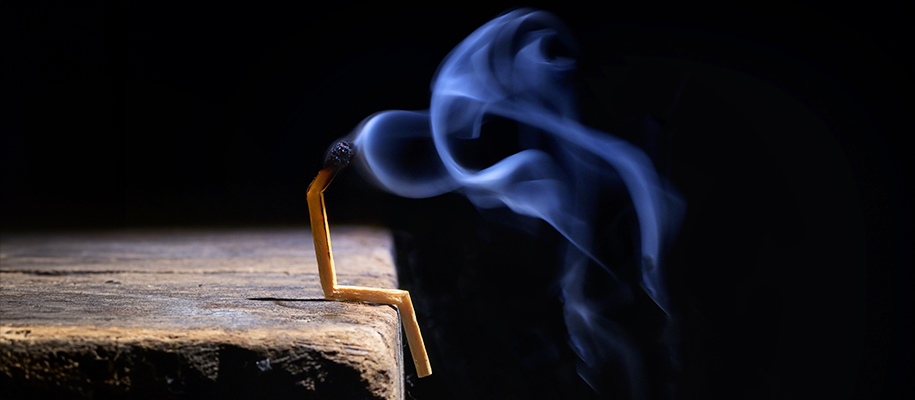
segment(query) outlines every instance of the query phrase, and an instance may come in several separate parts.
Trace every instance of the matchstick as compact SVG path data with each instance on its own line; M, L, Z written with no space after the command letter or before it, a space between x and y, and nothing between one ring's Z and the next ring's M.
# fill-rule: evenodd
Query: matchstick
M338 172L348 165L354 153L354 149L349 142L340 141L334 147L324 166L319 172L307 190L307 198L320 280L325 299L346 300L394 305L399 311L418 376L423 378L432 374L431 366L421 334L409 292L404 290L346 286L337 286L336 275L323 193Z

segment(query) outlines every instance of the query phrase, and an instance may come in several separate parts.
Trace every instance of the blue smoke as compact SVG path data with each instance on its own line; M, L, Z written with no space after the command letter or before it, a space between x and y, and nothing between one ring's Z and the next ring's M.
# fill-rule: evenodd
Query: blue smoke
M598 201L598 186L608 164L620 178L637 214L642 264L640 268L642 287L663 311L670 313L662 268L664 244L671 239L684 208L681 200L660 180L649 157L637 147L608 133L585 126L578 121L576 96L571 80L577 62L566 53L574 53L576 45L560 21L548 13L523 9L511 11L485 24L460 43L442 62L433 80L430 107L428 111L386 111L370 116L353 133L361 164L380 186L398 195L411 198L425 198L456 191L463 194L479 208L507 207L516 213L543 219L569 240L571 246L560 284L571 344L582 361L578 373L594 388L596 375L592 369L611 359L626 365L634 388L638 388L640 361L614 323L601 317L583 293L585 265L592 261L612 272L595 255L593 220ZM482 167L468 150L481 140L483 124L498 118L514 121L519 128L519 146L515 152ZM611 290L627 290L621 285Z

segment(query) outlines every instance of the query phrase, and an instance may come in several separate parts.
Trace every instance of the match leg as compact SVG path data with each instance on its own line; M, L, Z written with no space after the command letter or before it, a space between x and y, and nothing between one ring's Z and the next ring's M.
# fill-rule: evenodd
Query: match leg
M431 365L427 354L409 293L403 290L345 286L337 286L330 236L323 193L333 179L339 169L346 165L351 154L351 148L344 141L336 146L332 155L334 162L327 165L320 171L307 190L307 199L319 273L322 289L326 299L359 301L393 305L398 308L419 378L431 375ZM338 147L343 149L338 153Z

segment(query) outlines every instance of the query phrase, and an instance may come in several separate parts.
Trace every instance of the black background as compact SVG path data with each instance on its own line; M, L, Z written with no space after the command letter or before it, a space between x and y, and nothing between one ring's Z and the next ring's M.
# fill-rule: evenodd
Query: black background
M901 8L799 5L766 2L755 6L626 4L614 3L598 8L572 2L540 5L567 23L581 46L584 121L598 127L639 101L639 88L673 71L688 72L698 100L680 107L696 117L680 119L694 132L712 132L674 150L671 174L691 206L681 245L681 269L673 275L686 282L705 282L683 290L712 321L705 334L733 345L708 350L710 360L733 363L743 377L694 396L731 398L887 398L913 392L911 303L913 226L911 160L912 82L908 23ZM2 231L105 229L188 226L306 226L305 189L319 167L326 148L365 117L383 109L427 109L430 81L439 62L462 38L513 4L473 6L361 5L322 6L132 3L113 9L73 4L4 11L1 124ZM342 176L328 193L330 219L337 222L384 223L416 206L370 188L356 173ZM722 248L752 228L731 229L745 221L779 226L752 238L752 257ZM730 379L719 364L702 376ZM729 261L716 267L703 267L702 256ZM722 355L742 348L752 356ZM767 326L749 322L759 315Z

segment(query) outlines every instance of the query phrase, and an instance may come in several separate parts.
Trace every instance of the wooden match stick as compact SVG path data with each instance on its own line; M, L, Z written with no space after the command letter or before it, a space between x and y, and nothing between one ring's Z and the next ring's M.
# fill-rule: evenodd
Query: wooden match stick
M404 290L346 286L337 286L335 269L323 192L328 186L338 172L348 165L354 153L352 145L344 140L335 145L323 168L319 172L307 190L307 199L321 285L326 299L347 300L394 305L399 311L418 376L423 378L432 374L431 365L423 341L409 292Z

